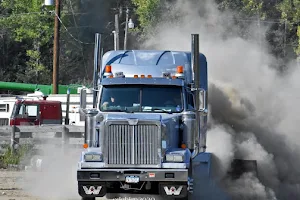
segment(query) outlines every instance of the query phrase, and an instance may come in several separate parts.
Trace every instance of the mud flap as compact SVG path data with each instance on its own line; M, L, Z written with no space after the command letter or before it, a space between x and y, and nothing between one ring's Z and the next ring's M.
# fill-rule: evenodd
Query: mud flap
M213 180L212 171L212 154L210 153L201 153L193 159L192 165L193 169L193 192L194 193L190 194L189 200L209 199L210 200L230 200L229 196L223 191L221 187L217 185L215 181Z
M78 192L81 197L89 198L96 197L104 197L106 194L106 190L105 183L103 182L78 182Z
M187 187L188 186L183 184L185 183L179 183L175 182L169 183L171 182L160 182L159 185L159 194L165 198L169 199L172 198L185 198L188 194Z
M231 168L228 173L229 177L233 179L238 179L241 175L245 173L250 172L254 174L254 176L258 177L257 161L255 160L250 160L234 159L232 163L231 164Z

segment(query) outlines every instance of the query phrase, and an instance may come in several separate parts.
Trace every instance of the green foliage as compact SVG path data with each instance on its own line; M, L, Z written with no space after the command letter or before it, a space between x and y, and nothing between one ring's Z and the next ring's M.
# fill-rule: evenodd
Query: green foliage
M300 54L300 27L299 25L297 29L298 43L298 47L296 48L296 52L299 56Z
M137 14L139 18L140 26L143 28L141 29L145 29L152 25L157 19L157 10L159 6L160 0L132 0L132 3L137 7L136 10L136 14Z
M5 153L4 154L0 159L0 163L1 163L6 167L11 164L14 165L16 165L20 164L21 160L32 152L33 148L33 145L31 144L23 144L25 145L20 145L18 149L17 149L13 152L10 146L8 145L2 145L2 148L5 149Z
M288 23L288 30L291 35L292 40L295 51L299 56L300 54L300 32L299 28L300 16L300 1L288 0L282 0L282 1L277 7L281 12L281 18Z
M12 30L13 36L15 40L20 42L25 40L38 39L39 44L42 45L46 44L52 36L53 29L53 25L52 21L53 17L49 12L44 12L42 8L42 0L14 0L13 2L10 0L3 0L1 5L4 9L9 10L9 16L0 19L0 26Z
M278 58L282 58L284 63L287 59L295 56L295 52L300 53L299 34L297 37L297 23L299 23L300 19L299 15L300 11L300 0L279 0L275 1L265 0L216 0L221 10L232 10L235 15L237 19L244 19L255 22L259 17L261 20L261 25L269 27L266 34L266 38L269 43L271 53ZM241 20L236 24L240 25L241 29L242 30L248 29L246 23ZM289 51L289 54L284 53Z
M23 57L18 57L18 60L24 60L27 66L22 66L25 70L22 72L18 69L17 76L23 76L22 82L39 81L36 76L39 74L49 73L49 66L47 66L50 60L46 60L46 63L41 62L43 61L42 56L46 56L50 58L50 54L49 50L44 52L42 49L50 43L53 33L53 20L54 16L46 11L42 7L43 0L3 0L0 5L3 10L5 10L5 17L0 17L0 28L5 30L10 34L10 39L18 43L24 44L24 50L26 54L19 55ZM18 74L21 72L22 74Z

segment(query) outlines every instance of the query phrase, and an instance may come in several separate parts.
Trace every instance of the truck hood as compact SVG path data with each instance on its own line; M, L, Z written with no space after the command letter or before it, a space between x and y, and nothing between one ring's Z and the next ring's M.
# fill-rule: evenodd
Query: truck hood
M123 120L130 119L147 120L156 121L160 121L162 122L172 118L177 117L181 115L181 113L175 113L171 114L165 113L101 113L104 114L104 119L107 120Z

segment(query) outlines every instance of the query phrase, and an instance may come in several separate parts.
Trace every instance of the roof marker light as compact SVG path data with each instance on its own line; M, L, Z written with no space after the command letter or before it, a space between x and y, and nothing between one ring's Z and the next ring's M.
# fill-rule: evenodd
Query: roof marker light
M180 78L184 79L185 78L184 75L184 70L183 66L177 66L176 72L178 72L174 75L178 78Z
M177 73L184 73L184 69L183 66L177 66Z
M152 78L152 75L149 75L146 77L151 78Z
M141 75L141 78L145 78L145 75Z
M138 78L138 75L134 75L134 78Z
M105 67L105 71L104 76L107 77L113 76L112 72L112 68L111 65L106 65Z
M105 68L105 72L107 73L111 73L112 72L110 64L109 66L108 64Z

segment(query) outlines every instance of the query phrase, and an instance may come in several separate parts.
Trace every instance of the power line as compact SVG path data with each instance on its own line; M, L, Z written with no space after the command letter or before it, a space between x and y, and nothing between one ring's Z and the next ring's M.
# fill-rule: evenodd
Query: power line
M78 40L79 38L79 32L77 27L77 23L75 17L73 8L71 0L69 0L69 2L73 18L73 19L77 32ZM81 48L81 52L82 56L85 69L86 77L88 76L87 67L86 62L84 57L83 48L82 44L80 43Z
M81 44L87 44L85 45L95 44L93 43L89 43L83 42L73 36L73 33L72 35L64 24L61 19L57 14L55 11L50 11L55 14L58 19L68 34L76 41Z

